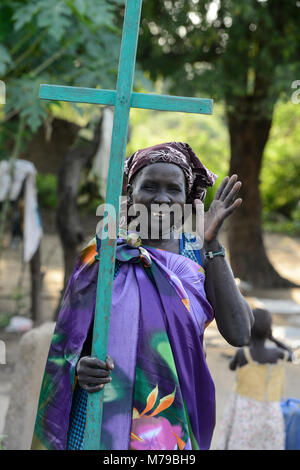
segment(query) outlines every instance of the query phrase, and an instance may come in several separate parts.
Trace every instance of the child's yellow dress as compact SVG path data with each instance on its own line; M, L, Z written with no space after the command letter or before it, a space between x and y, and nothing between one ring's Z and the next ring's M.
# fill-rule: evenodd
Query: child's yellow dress
M230 398L225 410L220 427L218 446L218 450L283 450L285 447L285 429L284 420L280 405L280 401L283 394L284 382L285 378L284 373L284 361L288 359L288 352L283 359L274 364L269 363L263 364L254 361L250 354L249 348L244 348L244 352L247 362L247 364L237 369L236 374L236 382L235 389Z

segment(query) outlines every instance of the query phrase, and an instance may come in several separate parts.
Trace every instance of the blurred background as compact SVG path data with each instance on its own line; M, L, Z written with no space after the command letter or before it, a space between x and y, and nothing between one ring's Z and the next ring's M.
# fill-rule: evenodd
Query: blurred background
M214 114L210 116L131 109L127 157L140 148L168 141L188 142L204 164L219 176L215 187L208 191L205 203L207 209L219 184L225 175L236 173L242 182L243 205L228 221L221 234L238 285L252 306L264 306L272 312L275 336L295 348L300 346L300 31L300 1L251 0L245 3L235 0L144 0L138 47L134 91L210 98L214 99ZM12 408L11 391L23 336L26 332L49 323L52 327L57 317L62 296L80 250L94 235L98 221L96 208L105 198L113 109L102 106L43 101L38 98L39 84L50 84L108 89L115 89L124 10L124 0L21 0L2 0L0 7L0 336L1 343L0 372L0 439L11 433L11 442L18 439L9 424L9 414L15 418L19 413ZM217 387L217 423L235 378L228 369L228 359L236 350L225 343L213 323L207 330L206 339L209 365ZM286 396L300 397L299 373L288 365Z

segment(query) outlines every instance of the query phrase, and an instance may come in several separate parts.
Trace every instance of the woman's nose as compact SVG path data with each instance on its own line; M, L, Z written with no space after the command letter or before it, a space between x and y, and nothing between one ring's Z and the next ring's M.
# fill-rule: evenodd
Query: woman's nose
M171 203L171 200L169 196L166 192L162 191L159 191L155 196L153 199L153 203L158 204L167 204Z

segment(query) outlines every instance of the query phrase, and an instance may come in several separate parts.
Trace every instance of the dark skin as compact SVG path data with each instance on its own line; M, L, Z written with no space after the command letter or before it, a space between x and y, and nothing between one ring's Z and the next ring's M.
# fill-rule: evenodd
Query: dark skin
M254 361L263 364L276 364L280 359L284 359L285 355L284 351L288 351L289 355L287 360L291 363L293 354L292 350L281 342L275 339L272 333L271 327L269 333L266 338L258 338L252 337L249 348L251 357ZM235 355L229 363L229 367L232 371L239 367L242 367L248 363L244 353L243 349L239 349ZM267 339L275 343L276 347L272 348L266 347L265 343Z
M218 239L218 234L225 219L242 204L242 200L236 196L241 186L236 174L230 178L226 177L221 184L209 209L205 214L204 225L204 243L202 254L206 274L205 289L208 299L214 310L216 322L219 330L228 343L234 346L241 346L249 343L253 317L251 309L237 288L232 271L226 259L220 256L207 260L203 254L207 251L214 251L219 250L221 246ZM143 204L147 208L149 224L155 224L159 230L161 226L161 219L151 214L151 204L166 204L170 206L178 203L182 208L186 202L186 189L184 173L178 165L167 163L155 163L145 167L138 172L133 184L129 184L127 188L127 195L131 204ZM78 383L89 392L99 391L109 380L114 361L109 357L105 362L83 355L77 365ZM173 236L171 230L169 239L162 239L163 234L160 230L160 239L155 239L145 236L142 240L142 244L179 254L179 240ZM200 200L195 200L196 210L202 204Z
M129 200L133 205L140 204L147 208L148 216L148 221L149 233L153 225L159 233L160 239L150 239L150 233L142 238L143 244L151 247L160 249L179 254L179 239L174 238L173 233L168 226L166 233L170 235L167 239L162 238L164 233L158 229L162 226L161 218L153 216L151 209L151 204L165 204L169 206L177 203L183 209L186 200L185 181L184 173L176 164L155 163L143 168L136 177L133 184L128 184L127 191ZM170 225L174 222L171 218Z
M76 367L76 371L78 378L79 383L82 388L91 393L99 391L103 388L105 384L111 382L112 379L110 375L111 372L114 368L114 363L111 357L108 355L105 362L95 357L83 356L79 361Z

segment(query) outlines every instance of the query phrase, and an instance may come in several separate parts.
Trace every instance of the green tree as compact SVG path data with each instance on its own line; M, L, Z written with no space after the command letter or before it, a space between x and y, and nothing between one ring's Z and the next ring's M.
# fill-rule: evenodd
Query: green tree
M0 78L6 85L6 105L2 108L1 125L2 134L10 132L3 125L16 116L25 118L27 125L34 133L48 115L52 103L38 99L38 88L41 83L52 83L64 85L75 85L91 87L100 86L104 88L114 86L116 78L116 68L118 59L120 40L119 30L113 25L113 5L124 2L120 0L105 1L101 0L54 0L50 2L43 0L3 0L0 5Z
M280 103L276 104L270 138L266 146L261 176L261 191L263 203L263 213L266 224L272 226L278 227L282 229L290 229L292 233L300 234L300 135L299 131L300 113L300 105L296 106L291 102L289 103Z
M232 215L229 226L229 241L231 265L236 276L257 286L269 287L289 285L288 281L281 278L270 263L264 248L261 223L262 207L259 190L260 174L264 150L270 133L274 107L279 97L291 97L293 91L291 87L292 82L300 77L299 45L300 41L300 2L295 0L251 0L244 2L237 0L167 0L156 2L145 0L143 10L143 19L138 51L138 61L154 80L162 77L167 80L167 90L172 93L198 96L203 95L224 101L230 138L230 174L237 173L242 181L241 196L244 202L241 208Z
M123 5L124 0L3 0L0 4L0 79L6 84L6 104L0 106L0 158L10 158L12 166L15 159L26 155L25 148L43 122L49 130L55 109L62 104L39 100L38 95L39 85L43 83L72 86L113 88L115 85L120 43L120 29L114 25L114 9L117 4ZM83 169L95 151L95 142L99 140L99 119L97 119L97 129L94 137L89 141L80 138L72 140L73 150L73 159L69 165L70 148L62 158L58 188L58 212L64 209L64 217L57 217L57 224L64 251L66 278L69 278L82 238L82 230L77 209L77 192ZM3 205L0 223L0 247L8 208L8 198ZM66 187L69 183L74 186L69 187L69 196L65 205L60 204L66 193ZM98 106L94 114L101 114ZM79 107L74 104L74 110L80 111ZM56 138L53 127L52 139ZM65 127L67 132L71 124ZM65 140L70 140L68 135Z
M10 156L12 161L24 154L25 140L30 140L41 124L51 120L53 102L43 101L38 98L39 84L44 83L53 83L63 85L78 85L90 87L102 86L103 88L115 86L120 40L120 31L113 23L113 8L117 3L122 4L122 0L54 0L50 2L43 0L3 0L0 5L0 78L6 85L6 104L0 106L0 158L6 158ZM2 233L8 204L4 204L0 232Z

